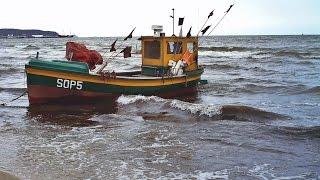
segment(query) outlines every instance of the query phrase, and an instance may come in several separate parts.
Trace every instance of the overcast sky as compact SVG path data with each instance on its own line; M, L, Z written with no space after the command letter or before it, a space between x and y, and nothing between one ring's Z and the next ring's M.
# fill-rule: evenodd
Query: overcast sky
M194 1L184 0L118 0L23 0L1 0L0 21L0 28L36 29L56 31L60 34L75 34L82 37L101 36L105 37L114 36L127 36L134 27L136 27L133 36L152 35L151 25L163 25L165 34L172 35L172 19L168 16L172 15L172 8L175 8L175 31L178 35L177 21L179 17L185 17L183 27L184 35L192 25L192 34L196 34L198 30L202 26L210 12L215 8L214 15L208 20L208 25L212 24L214 26L231 4L235 3L235 5L226 17L211 35L236 35L301 34L320 34L320 0L196 0Z

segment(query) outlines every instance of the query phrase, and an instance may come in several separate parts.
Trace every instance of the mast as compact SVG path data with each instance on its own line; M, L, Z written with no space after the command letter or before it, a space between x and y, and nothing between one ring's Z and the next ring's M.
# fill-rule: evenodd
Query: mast
M170 16L173 20L173 35L171 36L175 36L174 31L174 9L175 11L174 7L172 10L173 11L173 15L170 15Z

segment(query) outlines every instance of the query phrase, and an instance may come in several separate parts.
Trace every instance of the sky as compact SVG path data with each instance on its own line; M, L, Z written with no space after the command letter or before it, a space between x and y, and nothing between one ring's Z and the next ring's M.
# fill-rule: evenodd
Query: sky
M0 4L0 28L37 29L55 31L61 34L74 34L80 37L101 37L124 36L128 35L135 26L136 28L133 34L135 36L144 36L154 34L150 27L153 25L163 25L166 35L172 35L172 8L175 8L175 34L179 33L180 27L177 26L179 17L184 17L184 23L182 28L185 35L192 25L192 35L196 34L206 21L210 12L214 9L214 14L205 24L215 26L232 3L234 6L217 27L210 35L264 35L309 34L320 34L320 0L198 0L194 1L184 0L165 0L161 1L151 0L63 0L2 0Z

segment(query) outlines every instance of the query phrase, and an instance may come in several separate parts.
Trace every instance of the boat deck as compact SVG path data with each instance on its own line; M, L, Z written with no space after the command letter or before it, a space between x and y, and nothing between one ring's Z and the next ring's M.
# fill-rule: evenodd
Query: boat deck
M118 78L135 79L160 79L164 78L181 77L185 77L186 75L186 74L171 76L163 76L165 77L159 76L155 76L145 75L140 72L142 71L138 71L122 72L118 72L114 73L107 71L106 72L102 72L101 74L94 73L90 73L90 74L95 75L102 76L100 75L108 77L109 76L111 77L115 75Z

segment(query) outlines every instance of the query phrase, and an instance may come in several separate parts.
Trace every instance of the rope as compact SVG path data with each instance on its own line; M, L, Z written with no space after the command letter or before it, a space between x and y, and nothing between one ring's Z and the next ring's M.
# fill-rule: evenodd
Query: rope
M5 105L18 99L25 95L27 93L27 89L24 93L17 97L5 103L2 103L1 106L5 106Z

